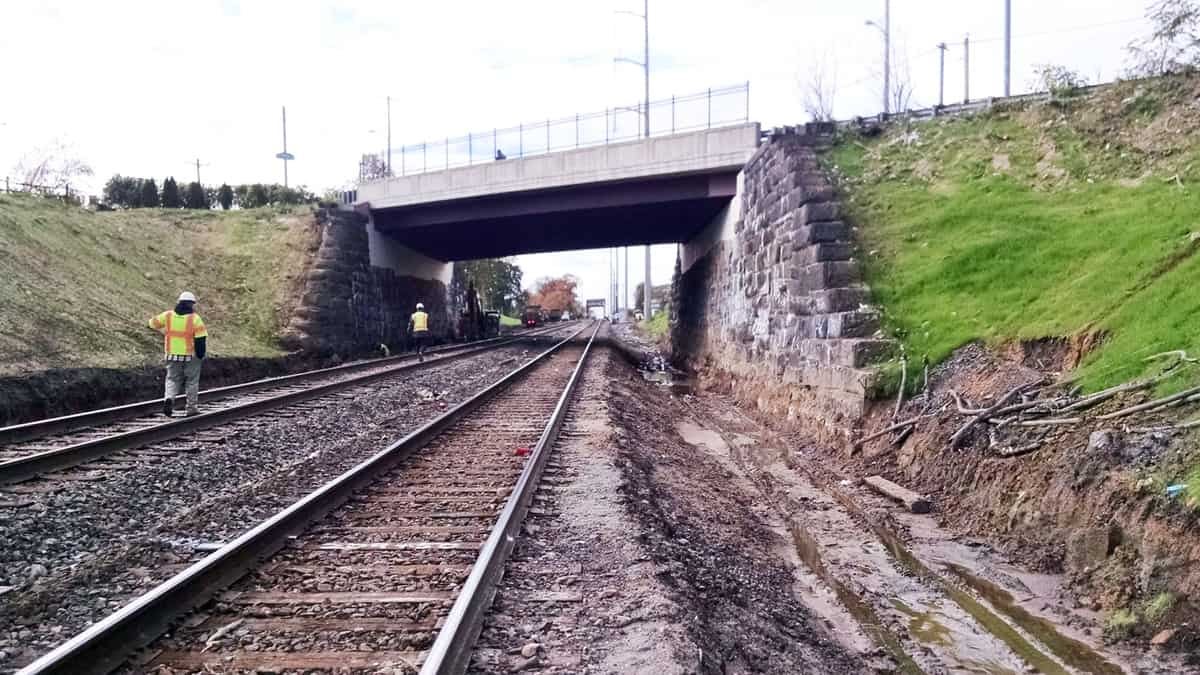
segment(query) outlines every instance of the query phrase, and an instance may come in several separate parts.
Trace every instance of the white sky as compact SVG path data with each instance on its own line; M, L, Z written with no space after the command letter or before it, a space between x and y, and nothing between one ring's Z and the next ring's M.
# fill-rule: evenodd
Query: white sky
M0 61L5 71L0 99L0 171L7 173L23 153L60 138L95 168L99 185L112 174L192 178L198 156L204 183L274 182L282 180L280 108L287 105L291 182L317 191L345 184L355 176L359 154L384 147L385 97L391 94L393 146L635 103L643 96L640 68L612 62L616 55L641 60L642 22L617 10L641 11L639 0L365 0L335 3L324 0L37 0L0 0ZM651 98L660 99L750 81L750 117L768 127L804 121L799 84L815 56L826 54L837 66L837 117L878 112L881 36L863 21L882 18L883 0L650 0ZM1149 0L1013 0L1013 86L1017 92L1029 87L1034 63L1064 64L1095 80L1113 79L1125 65L1124 45L1147 28L1141 17ZM937 102L937 42L947 41L947 100L962 97L962 37L971 33L972 97L1002 93L1003 0L892 0L893 33L899 54L908 53L917 106ZM528 280L569 271L583 278L582 296L605 297L608 253L596 251L520 257ZM662 246L653 253L654 278L665 282L673 268L674 246ZM630 250L631 287L641 275L641 248Z

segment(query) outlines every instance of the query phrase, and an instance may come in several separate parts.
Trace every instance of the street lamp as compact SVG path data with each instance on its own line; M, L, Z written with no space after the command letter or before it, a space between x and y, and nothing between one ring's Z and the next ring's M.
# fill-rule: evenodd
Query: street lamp
M872 20L866 20L865 25L874 27L882 33L884 40L884 70L883 77L884 81L883 90L883 109L885 114L890 113L890 0L885 0L885 6L884 23L882 26Z

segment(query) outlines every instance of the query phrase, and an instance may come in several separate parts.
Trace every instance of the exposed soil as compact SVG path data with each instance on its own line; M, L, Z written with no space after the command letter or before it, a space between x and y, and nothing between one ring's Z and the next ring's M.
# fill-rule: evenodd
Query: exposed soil
M699 654L699 673L751 672L863 672L866 665L835 638L831 630L792 591L796 582L793 564L782 555L788 542L767 524L770 514L738 485L734 472L682 438L672 424L680 415L679 403L670 388L651 385L625 364L615 364L610 371L612 415L618 427L616 439L626 505L638 525L641 542L658 569L657 576L687 616L687 631Z
M948 392L953 389L975 404L984 406L1015 386L1047 377L1049 381L1076 362L1081 346L1067 341L1047 341L997 354L978 345L967 345L930 374L930 400L909 400L899 417L906 419L926 410L937 411L896 448L889 436L867 444L860 456L837 455L841 473L855 478L879 473L933 498L938 522L959 534L976 536L1041 573L1066 575L1060 602L1074 614L1071 621L1089 633L1100 634L1105 620L1120 609L1137 614L1137 624L1107 636L1145 642L1164 629L1177 629L1164 647L1184 652L1195 649L1200 606L1200 531L1195 508L1184 499L1165 496L1164 482L1196 461L1197 433L1155 429L1193 411L1157 413L1148 416L1027 431L1024 438L1042 442L1039 449L1011 459L997 456L982 425L972 433L962 451L950 451L949 439L967 418L957 412ZM1100 414L1151 398L1152 393L1144 392L1104 403L1088 414ZM891 405L879 405L865 426L867 433L891 423ZM1168 611L1156 612L1148 606L1170 594ZM1192 665L1200 666L1193 652Z

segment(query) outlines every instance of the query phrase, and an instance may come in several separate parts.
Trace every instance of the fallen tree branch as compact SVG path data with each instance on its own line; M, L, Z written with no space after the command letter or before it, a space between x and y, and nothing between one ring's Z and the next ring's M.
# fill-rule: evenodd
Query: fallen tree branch
M1043 442L1039 441L1022 446L1006 448L1002 448L998 451L998 455L1003 458L1009 458L1031 453L1041 448Z
M1070 418L1057 418L1034 420L1020 420L989 418L988 423L996 425L1006 425L1011 424L1016 426L1027 427L1067 425L1074 425L1082 422L1084 418L1075 417Z
M1163 406L1192 397L1200 393L1200 387L1193 387L1193 388L1179 392L1170 396L1145 403L1129 407L1110 413L1098 416L1096 419L1103 420L1108 420L1123 417L1135 413L1157 408Z
M864 444L892 432L914 425L930 415L919 415L919 416L894 424L888 427L856 441L854 444L855 447L860 447Z
M1171 356L1176 356L1180 362L1193 363L1200 362L1200 359L1196 358L1189 358L1186 351L1181 349L1159 353L1145 358L1144 361L1150 361L1168 357Z
M1122 393L1141 390L1149 387L1161 380L1163 376L1158 376L1150 379L1122 384L1085 397L1061 409L1060 412L1072 412L1088 408Z
M959 447L968 432L978 423L990 417L1023 391L1041 383L1037 381L1018 386L1001 397L991 406L972 418L956 431L949 441L952 449Z
M898 417L903 403L904 395L907 379L907 363L906 358L902 356L900 361L901 365L901 379L896 402L892 417L893 422Z

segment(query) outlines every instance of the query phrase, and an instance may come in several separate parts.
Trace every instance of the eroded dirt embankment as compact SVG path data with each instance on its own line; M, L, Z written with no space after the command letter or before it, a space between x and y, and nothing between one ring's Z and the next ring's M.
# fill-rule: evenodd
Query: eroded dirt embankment
M854 477L880 473L932 497L939 521L959 532L977 536L1043 572L1067 575L1067 606L1091 614L1109 639L1154 640L1163 646L1185 652L1195 650L1200 641L1195 628L1200 614L1200 525L1196 503L1185 494L1170 497L1165 488L1196 462L1197 429L1170 429L1174 423L1194 417L1195 405L1102 421L1097 417L1155 398L1149 390L1117 396L1090 409L1056 416L1060 420L1074 415L1083 419L1077 424L1032 424L1012 433L1019 419L1004 425L982 423L967 433L959 449L951 449L953 437L970 417L960 413L952 392L983 409L1023 383L1056 382L1061 368L1072 360L1060 342L1057 349L1019 348L997 353L974 344L963 348L930 375L928 394L907 402L896 419L926 415L900 443L892 434L866 444L860 454L837 453L841 471ZM866 434L889 426L893 417L892 403L879 402L866 426Z

